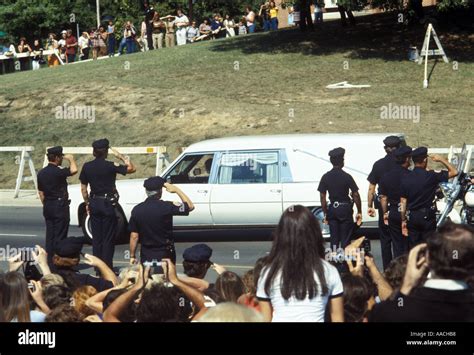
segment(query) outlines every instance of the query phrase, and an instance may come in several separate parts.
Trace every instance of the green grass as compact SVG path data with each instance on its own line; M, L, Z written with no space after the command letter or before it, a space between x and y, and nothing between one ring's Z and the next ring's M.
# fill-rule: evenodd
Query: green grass
M432 71L429 89L422 90L423 67L407 61L408 46L416 45L420 49L424 36L424 27L405 28L396 22L396 15L386 14L362 17L356 29L342 29L338 21L328 22L314 32L302 34L296 29L281 30L276 33L257 34L238 38L206 42L145 53L141 53L95 62L13 74L0 77L0 113L1 145L35 145L35 166L40 167L45 147L58 144L66 146L89 146L93 140L107 136L115 146L164 145L170 147L174 156L178 148L205 139L222 136L255 134L329 132L380 132L397 131L406 133L409 144L442 147L472 141L473 123L472 93L474 74L474 36L467 33L437 30L448 56L459 63L459 70L453 70L453 65L430 59L428 71ZM65 104L73 105L94 105L96 112L95 122L55 119L55 107ZM380 119L380 107L390 104L397 105L420 106L420 122ZM13 164L14 154L3 154L0 158L0 187L13 187L16 171ZM371 84L369 89L327 90L326 85L345 80L355 84ZM153 158L139 158L140 176L153 174Z

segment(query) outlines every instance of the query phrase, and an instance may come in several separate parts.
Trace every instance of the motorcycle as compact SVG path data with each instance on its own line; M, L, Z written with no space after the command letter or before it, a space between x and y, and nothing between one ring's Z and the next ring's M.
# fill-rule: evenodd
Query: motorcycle
M455 223L474 225L474 178L464 172L466 165L468 162L468 151L466 146L464 143L458 162L457 171L458 169L458 175L450 182L445 182L440 184L440 193L437 200L438 209L441 210L437 220L437 227L439 227L449 220Z

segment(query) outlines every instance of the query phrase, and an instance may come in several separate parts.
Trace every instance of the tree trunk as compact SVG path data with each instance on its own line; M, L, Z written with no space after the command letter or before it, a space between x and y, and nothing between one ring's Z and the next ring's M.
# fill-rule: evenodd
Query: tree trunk
M188 0L188 16L190 21L194 20L193 19L193 0Z

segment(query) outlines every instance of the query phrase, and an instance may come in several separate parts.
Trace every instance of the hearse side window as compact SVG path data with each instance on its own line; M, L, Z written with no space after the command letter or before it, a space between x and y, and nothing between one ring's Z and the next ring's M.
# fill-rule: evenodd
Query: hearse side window
M167 178L169 178L173 184L208 184L214 155L212 154L206 154L204 155L187 155L183 157L179 163L175 166L171 172L167 174Z
M224 153L221 157L218 174L218 184L238 184L261 183L279 183L279 171L278 152L237 152L235 153Z

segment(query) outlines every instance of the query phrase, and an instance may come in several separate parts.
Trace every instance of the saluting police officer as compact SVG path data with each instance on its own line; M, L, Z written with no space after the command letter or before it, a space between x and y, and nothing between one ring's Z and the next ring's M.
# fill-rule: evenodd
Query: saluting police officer
M385 157L375 162L371 171L367 179L369 181L368 198L368 214L371 218L376 216L376 207L378 210L378 225L381 248L383 267L386 268L392 259L392 249L391 240L388 228L384 223L383 218L383 212L381 208L379 198L375 193L376 187L383 175L397 166L394 158L392 154L394 151L400 147L401 141L399 137L395 136L389 136L384 139L384 149L386 153Z
M357 209L357 215L356 219L359 226L362 222L361 201L357 186L352 176L343 170L345 149L341 148L336 148L329 152L330 160L334 168L323 175L318 188L324 214L324 223L329 224L330 232L330 241L331 249L335 250L340 247L345 248L349 243L354 229L353 210L353 203L355 202ZM326 194L329 191L330 206L327 207ZM351 189L353 202L348 194Z
M392 245L393 247L393 257L395 258L408 252L408 239L402 235L400 213L400 188L402 177L411 172L408 168L411 166L411 158L412 148L408 146L404 146L395 150L393 153L397 166L386 174L384 174L379 183L379 187L380 201L383 212L384 222L388 227Z
M37 177L39 194L43 207L43 214L46 224L46 242L45 249L47 253L48 265L54 269L52 259L56 246L59 242L67 237L70 219L69 208L69 199L67 187L67 177L75 175L78 171L77 165L72 155L64 155L62 146L56 146L47 150L48 165L39 171ZM64 158L69 161L69 167L65 168L61 167Z
M92 146L95 159L84 164L80 176L82 194L85 202L87 211L91 219L91 224L93 255L101 259L112 269L113 267L113 258L115 246L115 239L117 232L117 225L116 208L119 196L115 186L116 176L118 173L124 175L134 173L136 170L134 165L127 156L126 158L113 148L111 150L115 157L121 160L126 165L120 165L107 160L108 152L110 145L108 139L101 139L93 142ZM90 184L90 194L87 192Z
M453 178L458 174L457 169L444 158L437 155L430 156L431 160L435 162L441 162L449 171L436 172L432 170L427 170L428 155L428 151L426 147L419 147L412 152L412 159L414 163L414 167L413 171L403 177L401 181L400 197L401 215L401 226L403 235L408 236L409 249L423 242L426 238L427 234L436 230L436 207L434 201L436 191L440 182L447 182L449 178Z
M166 182L167 181L158 176L145 180L144 185L147 195L147 199L133 208L129 224L129 228L131 232L130 239L130 263L133 264L137 263L136 251L138 242L141 242L140 261L142 263L155 261L160 261L164 258L169 258L176 264L176 254L174 245L173 230L173 217L178 215L185 216L189 215L190 211L194 210L194 205L187 195L176 186ZM171 202L161 200L163 187L170 193L176 193L182 202Z

